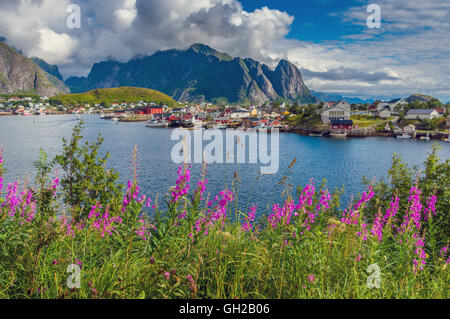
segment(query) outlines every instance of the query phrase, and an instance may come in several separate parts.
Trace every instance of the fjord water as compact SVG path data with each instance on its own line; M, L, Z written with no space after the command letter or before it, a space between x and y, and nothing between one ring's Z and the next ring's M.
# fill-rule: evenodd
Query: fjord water
M336 139L310 137L288 133L280 133L280 167L277 175L259 175L261 164L210 164L207 168L207 192L211 192L211 199L226 187L230 188L236 171L239 178L238 195L239 205L243 210L250 204L257 204L259 214L268 212L268 205L280 201L280 195L284 188L276 185L286 176L290 176L288 180L293 186L304 185L312 178L318 186L325 177L330 191L345 186L344 200L348 202L354 196L363 191L362 176L378 180L386 177L394 153L398 153L412 166L421 167L433 143L425 141L398 140L390 138ZM172 163L171 154L173 146L180 141L171 141L172 129L146 128L144 123L117 123L100 119L98 115L80 115L85 122L84 137L90 141L95 140L100 132L104 139L103 152L109 151L111 155L108 165L117 169L121 175L120 181L125 183L130 179L133 148L137 143L139 152L138 159L139 181L142 192L154 199L159 192L159 203L170 186L174 185L177 178L176 174L179 164ZM32 183L35 171L32 163L38 159L40 149L45 150L50 160L61 151L63 137L69 138L73 128L78 122L78 115L57 115L53 116L0 117L0 148L4 150L6 173L5 184L19 179L23 181L27 176ZM202 171L202 164L193 164L191 186L194 187ZM443 147L439 154L442 161L450 158L450 143L437 142ZM295 157L298 161L291 170L289 166Z

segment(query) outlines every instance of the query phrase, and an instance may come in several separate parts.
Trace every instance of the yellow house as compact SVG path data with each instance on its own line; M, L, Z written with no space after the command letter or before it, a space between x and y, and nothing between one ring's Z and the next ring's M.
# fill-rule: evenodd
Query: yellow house
M255 108L253 108L250 112L250 116L253 117L257 117L258 115L258 110Z

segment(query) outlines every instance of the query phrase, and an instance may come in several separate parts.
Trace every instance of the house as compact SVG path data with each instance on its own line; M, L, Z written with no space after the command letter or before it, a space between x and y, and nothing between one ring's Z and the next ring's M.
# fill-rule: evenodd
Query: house
M259 112L257 108L255 107L253 107L250 112L250 116L253 117L257 117L259 114Z
M445 109L443 108L436 108L434 109L440 116L445 114Z
M404 132L407 133L414 133L416 130L415 126L411 124L410 124L404 128Z
M334 102L325 102L323 106L323 109L328 109L334 106Z
M382 118L386 118L384 119L390 118L392 114L390 109L388 108L381 110L378 114L379 117Z
M258 125L259 123L259 119L255 118L245 118L241 120L244 127L254 127Z
M345 101L339 101L334 104L334 107L339 107L347 110L350 111L351 107L351 105Z
M154 105L150 105L145 108L145 114L155 115L156 114L160 114L164 113L163 107Z
M446 122L446 126L450 128L450 115L448 118L447 116Z
M352 130L353 128L353 121L351 120L331 120L331 130L334 131L345 131Z
M412 109L410 110L409 110L406 116L406 119L417 119L417 118L421 120L426 119L431 120L439 116L439 113L436 111L432 109Z
M234 112L230 114L231 118L236 119L240 119L245 118L250 116L250 112L249 111L239 110L238 111L234 111Z
M230 120L230 115L222 114L214 118L214 121L217 123L224 124L228 124L228 123Z
M329 123L334 120L350 120L350 106L347 102L343 101L336 103L333 107L326 109L321 112L321 119L323 123Z
M283 126L283 125L280 121L276 120L274 120L270 122L268 126L272 128L282 128Z

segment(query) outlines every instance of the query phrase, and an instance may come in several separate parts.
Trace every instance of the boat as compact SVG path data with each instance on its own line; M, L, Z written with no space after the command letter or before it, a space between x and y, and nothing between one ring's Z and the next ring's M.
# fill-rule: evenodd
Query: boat
M118 123L119 119L118 117L114 117L110 120L115 121L117 121Z
M330 136L336 138L345 138L347 137L347 133L331 133Z
M409 139L413 138L409 135L405 133L401 134L403 135L397 135L396 138L399 139Z
M218 124L216 128L219 129L227 129L228 127L228 125L224 124Z
M316 134L318 133L313 133L309 134L309 136L314 137L323 137L324 133Z
M173 120L169 122L168 126L172 128L179 128L181 125L181 121L179 120Z
M271 129L271 128L263 123L261 123L257 125L256 128L257 131L267 131Z
M421 135L420 140L426 140L426 141L430 140L429 134L428 132L426 136L422 136Z
M158 128L163 127L168 127L168 122L163 122L156 120L151 120L147 122L146 127L154 127Z

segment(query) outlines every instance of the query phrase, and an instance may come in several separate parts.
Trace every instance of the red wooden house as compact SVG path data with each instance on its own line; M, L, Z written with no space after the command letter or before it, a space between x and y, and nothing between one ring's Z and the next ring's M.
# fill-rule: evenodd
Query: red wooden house
M331 129L334 130L338 130L343 131L352 130L353 128L353 121L351 120L332 120L331 123Z
M155 115L156 114L162 114L163 112L163 107L159 106L148 106L143 110L145 110L145 114Z

